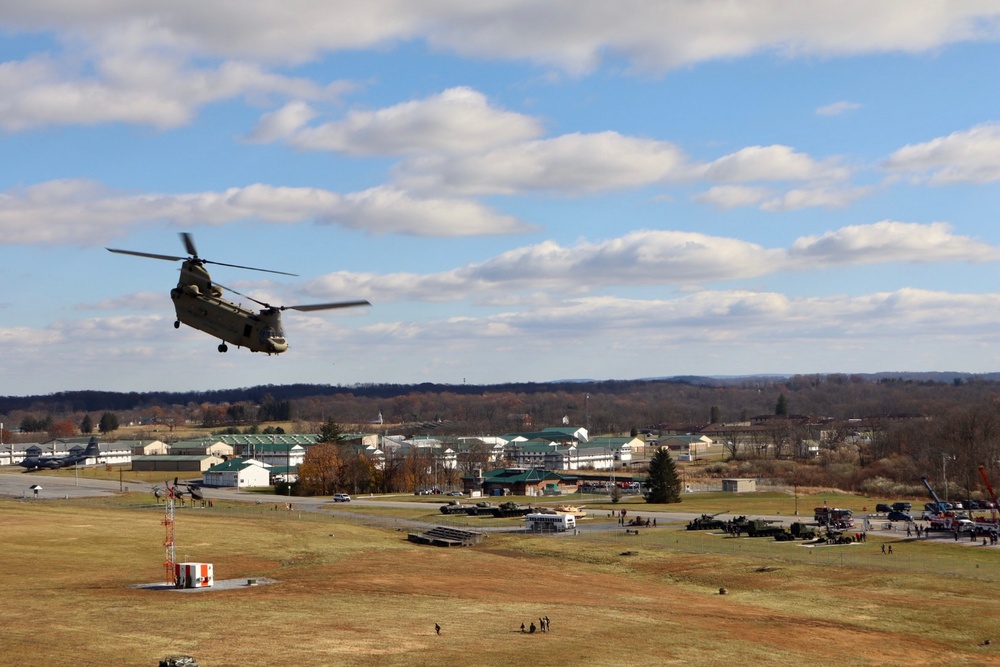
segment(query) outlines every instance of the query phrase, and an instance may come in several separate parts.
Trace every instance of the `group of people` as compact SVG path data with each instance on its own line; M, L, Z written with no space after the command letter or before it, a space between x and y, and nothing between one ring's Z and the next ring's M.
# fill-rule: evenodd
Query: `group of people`
M538 619L538 627L533 620L527 628L524 623L521 624L520 629L521 633L534 633L538 631L545 632L549 631L549 616L545 616Z

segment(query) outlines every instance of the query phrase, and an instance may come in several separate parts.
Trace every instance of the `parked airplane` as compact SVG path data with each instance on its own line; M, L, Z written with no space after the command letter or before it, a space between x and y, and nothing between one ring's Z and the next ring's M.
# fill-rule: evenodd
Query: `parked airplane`
M100 455L100 451L98 441L96 437L92 437L84 451L80 453L70 453L59 456L29 456L22 460L18 465L25 468L28 471L43 469L57 469L67 467L86 462L86 460L91 458L95 459Z

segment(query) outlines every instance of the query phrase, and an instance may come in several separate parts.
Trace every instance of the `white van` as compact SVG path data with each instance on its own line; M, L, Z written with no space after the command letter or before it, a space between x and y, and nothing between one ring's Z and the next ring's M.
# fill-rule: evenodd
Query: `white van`
M551 531L562 532L576 528L576 521L574 516L570 514L529 514L525 516L527 532L532 532Z

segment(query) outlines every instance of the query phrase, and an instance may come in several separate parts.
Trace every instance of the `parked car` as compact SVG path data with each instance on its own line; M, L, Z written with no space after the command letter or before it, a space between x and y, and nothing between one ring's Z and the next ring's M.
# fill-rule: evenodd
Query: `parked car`
M875 508L877 513L887 513L893 511L892 506L884 503L878 503Z
M464 492L460 491L452 491L446 494L449 496L454 497L463 497L465 496Z
M333 497L335 502L350 502L351 498L348 494L344 493L335 493Z
M893 522L898 521L909 522L913 521L912 517L908 514L904 512L896 511L890 511L887 516L888 520Z
M891 509L900 512L910 512L912 508L911 502L896 502L892 504Z

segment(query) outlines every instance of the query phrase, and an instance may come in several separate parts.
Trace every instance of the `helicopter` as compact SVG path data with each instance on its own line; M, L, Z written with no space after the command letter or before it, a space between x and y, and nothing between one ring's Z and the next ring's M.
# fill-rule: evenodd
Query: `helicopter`
M270 355L285 352L289 348L281 323L281 311L292 310L305 312L372 305L366 300L290 306L274 306L240 293L213 281L205 265L209 264L290 276L297 274L213 261L199 258L191 233L183 232L179 234L189 256L184 257L108 248L110 252L169 261L182 261L178 284L170 293L177 315L174 327L179 328L182 323L222 340L217 349L221 354L228 351L227 343ZM235 293L263 307L259 313L224 298L223 290Z

